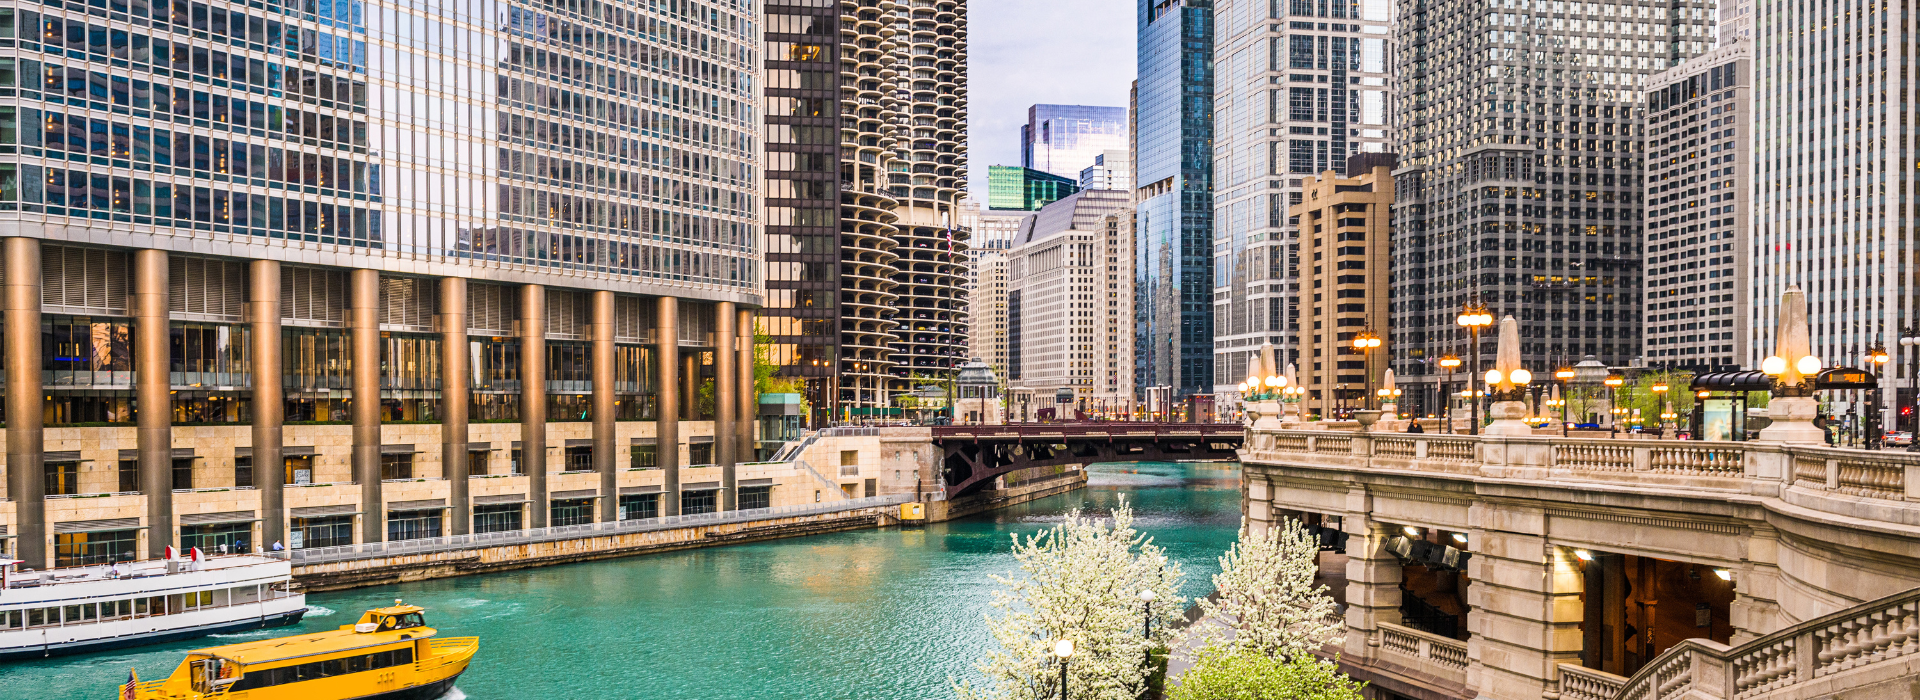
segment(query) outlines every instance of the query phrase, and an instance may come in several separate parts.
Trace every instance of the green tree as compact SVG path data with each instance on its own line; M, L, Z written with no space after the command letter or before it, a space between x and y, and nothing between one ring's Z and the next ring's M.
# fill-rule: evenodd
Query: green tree
M1180 676L1168 695L1169 700L1361 700L1364 683L1354 681L1339 671L1335 662L1308 655L1295 656L1290 660L1282 660L1243 648L1217 647L1202 652L1193 666Z

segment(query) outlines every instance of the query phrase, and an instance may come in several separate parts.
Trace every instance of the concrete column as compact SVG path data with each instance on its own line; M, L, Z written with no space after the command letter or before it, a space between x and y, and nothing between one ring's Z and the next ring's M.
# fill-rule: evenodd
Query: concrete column
M164 250L137 250L133 257L134 291L133 295L135 394L140 481L147 503L148 557L160 557L173 540L171 412L168 311L169 293L169 256Z
M278 261L256 260L249 263L251 288L248 309L251 336L252 420L251 432L253 483L259 495L262 521L262 550L270 550L272 543L286 543L287 523L283 489L285 478L283 447L284 402L282 380L283 335L281 326L280 287L281 268Z
M368 269L355 269L350 272L349 289L350 366L352 439L351 468L361 493L361 543L383 542L385 535L385 512L381 479L380 450L382 444L380 415L379 310L379 272Z
M25 562L20 568L50 568L52 564L47 545L48 529L45 517L44 444L44 395L42 386L41 305L42 300L41 247L39 239L12 237L4 239L4 331L6 378L6 417L5 424L9 499L15 503L16 556Z
M470 534L472 519L469 492L469 444L470 376L467 331L467 279L460 277L447 277L440 280L440 301L439 320L441 337L442 401L441 409L443 473L448 480L452 522L449 532L454 535Z
M699 420L698 390L700 367L700 352L683 353L680 357L680 373L681 419L691 421Z
M1546 517L1541 509L1516 506L1476 504L1470 509L1470 577L1468 627L1471 633L1467 684L1483 698L1533 700L1557 689L1558 663L1578 664L1582 642L1579 625L1583 615L1579 598L1583 583L1577 568L1565 550L1548 544L1544 532Z
M754 438L758 404L754 370L754 334L753 311L741 308L737 313L736 334L738 341L735 351L737 356L735 363L737 395L739 405L736 411L736 453L740 462L757 461Z
M662 516L679 514L680 469L679 433L680 399L677 375L679 367L677 298L659 297L657 304L655 333L656 349L656 364L659 370L656 410L656 465L663 470L664 482L659 512Z
M592 432L594 469L600 474L600 522L613 522L619 520L618 497L618 451L616 425L615 344L615 295L612 291L600 290L593 293L591 299L590 336L592 343L591 365L592 383Z
M722 488L720 509L728 511L737 510L737 443L735 437L736 412L738 408L735 365L735 305L731 302L718 302L716 306L715 360L716 376L714 399L714 460L722 469Z
M543 528L547 526L550 505L548 498L546 452L546 398L545 291L543 286L530 284L521 287L520 303L521 365L522 386L520 411L522 428L521 463L529 479L528 528Z
M1398 624L1403 621L1400 613L1402 569L1397 557L1385 549L1386 542L1395 534L1388 525L1375 522L1360 515L1370 511L1351 509L1351 502L1356 499L1371 499L1365 494L1350 494L1348 512L1357 514L1343 518L1343 528L1349 537L1346 551L1348 556L1346 598L1348 605L1347 618L1346 655L1358 658L1374 658L1378 656L1375 647L1380 622Z

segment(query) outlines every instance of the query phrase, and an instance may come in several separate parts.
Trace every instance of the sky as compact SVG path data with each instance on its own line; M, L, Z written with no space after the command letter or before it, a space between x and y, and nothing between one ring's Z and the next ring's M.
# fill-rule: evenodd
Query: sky
M969 0L969 156L971 197L985 202L988 165L1020 165L1019 129L1026 121L1027 108L1034 104L1067 104L1126 107L1130 83L1135 75L1135 0Z

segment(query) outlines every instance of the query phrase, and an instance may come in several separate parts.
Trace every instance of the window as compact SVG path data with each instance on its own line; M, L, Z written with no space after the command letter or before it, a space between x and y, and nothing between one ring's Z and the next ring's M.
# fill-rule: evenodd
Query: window
M709 513L716 512L716 501L715 497L716 491L710 490L702 490L700 491L686 491L681 494L681 514L686 515Z
M381 479L386 480L413 479L413 453L382 453L381 458Z
M80 493L79 478L79 464L74 462L45 463L44 471L45 481L45 494L50 495L75 495Z
M80 533L63 533L55 535L55 567L92 565L134 560L137 540L137 530L120 530L115 531Z
M589 524L593 523L592 503L590 499L555 500L551 505L550 512L550 525L555 527L573 525Z
M636 445L631 447L631 469L653 469L658 468L657 459L657 446L652 444Z
M469 475L488 475L490 450L468 450L467 455Z
M172 459L172 488L178 490L194 488L193 483L193 458Z
M688 445L689 454L689 465L714 465L714 444L710 442L696 442Z
M744 487L739 490L738 503L739 509L744 510L770 508L770 493L772 486L757 486L755 487Z
M354 516L348 515L302 518L297 517L292 519L287 546L293 549L340 546L353 544L353 528Z
M659 517L659 504L660 494L643 494L623 495L619 497L620 519L625 520L645 519Z
M228 692L235 693L261 688L407 665L413 663L413 646L405 646L390 650L355 656L266 669L248 669L242 678L231 685ZM404 629L405 619L394 621L394 626L386 629ZM416 621L411 626L422 626Z
M388 514L388 541L394 541L439 537L442 533L443 510L438 509L391 511Z
M242 488L254 486L252 461L250 456L236 456L234 463L234 486Z
M593 459L593 447L588 446L565 447L564 454L564 466L563 471L590 471L594 470Z
M251 552L252 522L243 522L239 523L222 523L181 526L181 549L197 547L209 554L216 554L224 552Z
M522 529L522 504L494 504L474 506L474 533L482 533L518 531Z

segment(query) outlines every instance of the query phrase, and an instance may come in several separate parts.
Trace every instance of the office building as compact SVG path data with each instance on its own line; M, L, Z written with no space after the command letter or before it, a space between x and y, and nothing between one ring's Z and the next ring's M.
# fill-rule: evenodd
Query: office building
M1812 352L1828 366L1865 367L1866 350L1881 341L1895 354L1886 373L1901 405L1913 406L1915 381L1909 365L1918 349L1898 346L1898 338L1920 336L1920 284L1913 259L1920 237L1913 227L1915 201L1920 201L1910 135L1915 117L1909 84L1912 69L1899 67L1916 53L1910 21L1882 6L1858 1L1823 5L1788 3L1768 6L1756 13L1753 88L1755 106L1750 147L1754 155L1750 282L1751 308L1740 311L1753 324L1745 366L1753 369L1776 349L1780 294L1788 285L1797 285L1807 294ZM1711 138L1711 127L1690 138Z
M1749 287L1751 193L1752 45L1738 43L1705 53L1649 79L1647 86L1646 181L1645 346L1642 354L1650 367L1698 372L1735 370L1748 365L1752 300L1770 298Z
M1027 123L1021 127L1022 166L1031 169L1074 180L1105 151L1126 148L1128 143L1128 116L1126 108L1074 105L1035 104L1029 107Z
M1007 381L1010 402L1029 395L1043 407L1054 407L1056 397L1071 393L1074 401L1060 408L1124 415L1132 400L1132 296L1124 264L1132 252L1129 192L1110 190L1086 190L1051 204L1024 220L1006 256ZM1038 417L1015 408L1015 416Z
M1294 332L1302 303L1295 265L1297 236L1287 209L1300 203L1304 187L1322 171L1345 171L1350 155L1388 151L1390 3L1380 0L1352 3L1268 2L1261 0L1215 0L1216 24L1213 173L1214 177L1212 263L1217 275L1212 286L1214 391L1224 407L1237 401L1237 387L1263 343L1271 343L1282 361L1299 357L1299 339Z
M957 224L967 162L965 152L966 6L955 0L898 5L867 0L838 5L809 0L775 0L767 4L764 27L767 113L768 323L781 376L805 378L814 420L892 413L893 396L951 376L964 358L967 334L962 288L970 231Z
M781 496L738 487L734 465L752 459L749 330L762 299L756 41L753 5L725 1L667 4L586 3L550 8L276 3L149 4L21 8L11 15L20 32L0 53L15 68L14 103L0 110L11 145L0 158L0 261L5 271L6 445L5 542L31 568L159 556L169 545L258 551L278 542L298 549L726 509Z
M970 357L988 363L995 377L1005 378L1007 357L1007 252L1022 220L1029 216L1029 212L979 209L976 205L968 216L974 236L974 246L968 258L966 296L968 303Z
M1107 150L1096 156L1093 164L1081 171L1079 183L1080 189L1106 189L1131 191L1132 160L1130 153L1124 150Z
M1308 392L1302 405L1307 414L1331 417L1371 406L1368 390L1381 385L1393 348L1385 339L1390 337L1387 269L1391 252L1392 154L1359 155L1350 158L1344 178L1333 170L1307 181L1302 202L1289 208L1288 215L1298 222L1300 305L1297 378ZM1363 332L1384 340L1382 346L1365 353L1354 347L1354 339Z
M1642 297L1644 80L1712 47L1711 2L1592 1L1493 13L1477 0L1401 0L1396 18L1395 130L1401 166L1395 183L1393 297L1394 371L1406 394L1402 410L1435 415L1444 409L1436 391L1448 375L1437 363L1444 355L1473 356L1456 318L1465 304L1477 298L1499 318L1512 314L1520 325L1522 363L1529 367L1550 368L1589 355L1610 366L1625 366L1640 356L1645 303ZM1495 340L1492 333L1480 335L1482 359L1492 358Z
M1136 388L1172 400L1213 391L1213 185L1213 3L1209 0L1141 0L1137 14L1137 79L1133 87L1130 134L1134 159L1135 252Z
M989 165L989 206L996 210L1036 211L1050 203L1064 198L1080 189L1076 177L1064 177L1025 167Z

